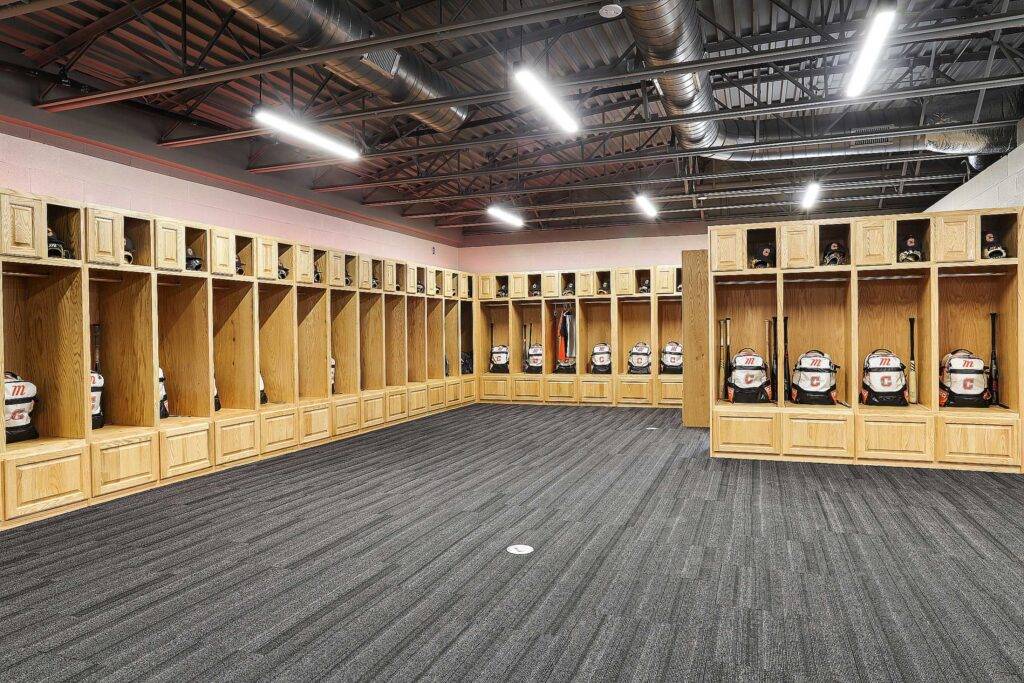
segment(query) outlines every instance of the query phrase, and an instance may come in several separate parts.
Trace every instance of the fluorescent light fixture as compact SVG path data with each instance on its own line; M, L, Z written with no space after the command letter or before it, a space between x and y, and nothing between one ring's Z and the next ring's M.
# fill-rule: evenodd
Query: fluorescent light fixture
M653 203L646 195L640 194L635 197L635 202L642 213L649 218L656 218L659 212L657 208Z
M515 71L515 79L524 92L540 107L553 123L567 133L575 133L579 131L579 124L576 120L540 79L530 69L522 68Z
M856 97L862 94L867 87L877 61L883 53L886 40L893 25L896 13L894 9L884 9L876 11L867 35L855 62L852 74L846 88L846 96L851 97Z
M502 222L517 228L522 228L526 222L520 216L499 206L492 205L487 208L487 213L492 217Z
M802 209L811 209L816 205L821 189L820 183L816 181L811 181L806 187L801 202Z
M286 137L298 142L327 152L332 155L351 160L357 160L360 156L359 151L353 147L331 137L319 133L298 121L288 116L282 115L265 108L260 108L254 114L254 119L261 124L276 131Z

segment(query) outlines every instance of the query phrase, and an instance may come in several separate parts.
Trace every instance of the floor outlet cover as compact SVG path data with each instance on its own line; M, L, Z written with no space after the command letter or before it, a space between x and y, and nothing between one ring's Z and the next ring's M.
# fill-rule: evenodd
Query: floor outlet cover
M528 545L517 544L506 547L507 552L514 554L521 555L532 553L534 549L533 547Z

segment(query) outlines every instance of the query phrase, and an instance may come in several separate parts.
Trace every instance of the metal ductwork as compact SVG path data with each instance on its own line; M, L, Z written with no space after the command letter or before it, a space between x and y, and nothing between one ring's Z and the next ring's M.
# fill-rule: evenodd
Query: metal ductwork
M224 0L226 4L254 21L275 37L302 50L366 39L383 34L376 23L347 0ZM367 53L359 59L334 60L325 62L322 66L347 83L374 93L394 104L403 104L458 95L455 87L447 77L434 69L413 52L403 49L384 49ZM450 132L460 127L469 116L464 108L450 107L411 113L413 117L437 131Z
M806 126L811 120L824 131L863 132L879 130L881 140L869 144L802 146L746 151L700 152L702 156L721 160L751 162L918 151L976 155L1006 152L1013 145L1012 132L1005 129L931 135L915 138L884 139L884 131L890 127L912 127L920 124L918 111L904 108L851 112L824 125L821 117L786 119L799 130L803 127L809 137L814 132ZM658 0L625 8L626 17L638 49L649 67L665 66L705 58L704 39L695 0ZM792 131L778 130L777 121L764 120L755 136L754 123L743 121L703 121L678 124L673 127L677 145L683 149L707 148L793 138ZM716 111L708 73L685 73L659 77L658 86L667 115L675 116ZM942 109L927 117L927 123L973 120L975 99L943 100ZM989 96L987 109L999 109L1001 117L1012 118L1021 112L1016 102L1008 103Z

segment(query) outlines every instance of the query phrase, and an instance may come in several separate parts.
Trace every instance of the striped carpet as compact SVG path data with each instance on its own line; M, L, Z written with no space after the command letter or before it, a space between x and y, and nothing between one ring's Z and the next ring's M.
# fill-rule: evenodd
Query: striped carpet
M252 679L500 680L637 679L1016 679L1024 675L1024 476L709 460L706 431L681 429L676 411L479 405L128 498L0 535L0 676L3 680ZM504 548L518 542L536 547L532 555L512 556Z

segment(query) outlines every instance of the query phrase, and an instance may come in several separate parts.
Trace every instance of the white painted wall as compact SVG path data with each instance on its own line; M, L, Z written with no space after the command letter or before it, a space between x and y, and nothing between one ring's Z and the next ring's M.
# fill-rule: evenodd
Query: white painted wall
M964 184L955 189L930 207L928 211L944 211L974 209L1007 208L1024 205L1024 145L1018 147Z

